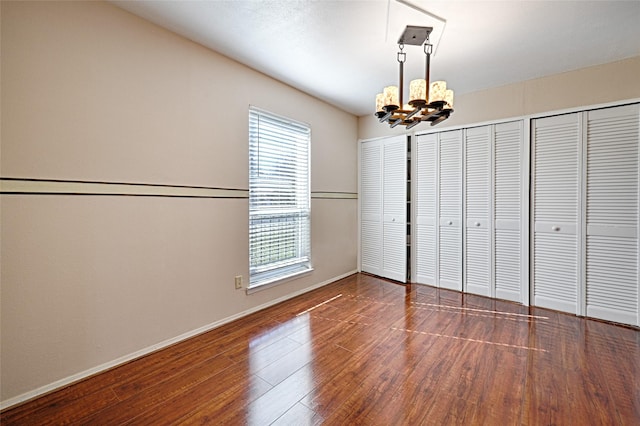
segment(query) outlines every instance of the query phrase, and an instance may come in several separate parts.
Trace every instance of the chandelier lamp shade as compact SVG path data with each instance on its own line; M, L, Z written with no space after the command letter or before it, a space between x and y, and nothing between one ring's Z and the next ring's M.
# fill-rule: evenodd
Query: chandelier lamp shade
M453 91L447 88L445 81L438 81L430 82L430 61L432 50L432 45L429 41L429 36L432 31L432 27L407 26L398 41L399 51L397 55L399 66L399 86L388 86L384 88L382 93L376 94L376 116L381 123L388 123L392 128L402 124L408 129L426 121L434 125L446 120L453 112ZM404 90L404 63L407 55L403 51L405 45L411 45L422 46L426 57L425 72L425 78L412 80L409 85L409 100L406 105L403 98Z

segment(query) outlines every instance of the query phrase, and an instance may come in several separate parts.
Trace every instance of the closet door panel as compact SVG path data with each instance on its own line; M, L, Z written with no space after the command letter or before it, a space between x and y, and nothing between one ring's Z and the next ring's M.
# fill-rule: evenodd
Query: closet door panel
M439 287L462 291L462 164L462 131L440 132L439 169L439 251L438 255L439 261Z
M407 194L407 148L406 137L402 136L383 141L383 199L382 203L383 217L383 276L392 279L405 282L407 266L406 255L406 216Z
M510 301L521 302L521 285L522 281L521 276L522 272L521 263L522 260L521 237L520 229L514 230L496 229L494 234L495 242L495 297L499 299L512 300Z
M415 206L415 223L413 227L415 234L414 242L415 267L415 282L437 286L437 209L438 201L437 197L438 171L438 139L437 134L417 135L414 153L415 168L414 177L415 196L413 205Z
M437 246L436 227L433 223L431 225L418 222L414 228L416 233L416 241L420 241L416 245L415 249L416 263L415 279L417 283L426 284L437 286L436 281L437 273L436 269L437 263Z
M492 192L491 188L492 184L491 171L492 160L491 155L492 125L467 129L465 133L465 198L465 211L466 215L464 247L464 268L466 292L487 296L491 296L492 278L492 260L490 211Z
M381 224L363 221L361 225L361 267L362 271L377 275L382 275L382 229Z
M539 119L533 121L534 165L534 216L533 297L535 305L578 314L579 250L577 228L579 217L579 173L580 129L581 121L578 113Z
M546 233L537 232L535 237L534 248L534 264L535 290L534 295L535 305L549 308L566 312L576 313L577 307L577 289L578 259L577 255L578 247L575 235Z
M384 241L383 266L383 276L397 281L406 282L406 270L407 266L406 249L406 225L390 223L385 223L383 234Z
M465 270L466 292L490 297L491 263L489 259L491 253L490 240L490 235L488 229L474 228L467 229L465 255L464 259L465 263Z
M382 144L378 141L370 141L361 144L361 243L361 270L376 275L382 275L382 255L383 239L382 216Z
M586 312L588 316L635 325L639 325L638 244L638 158L640 111L638 104L587 112L587 119L586 260Z
M496 125L494 139L494 219L494 266L495 294L497 298L515 301L521 301L522 269L522 233L521 229L522 203L522 159L523 137L522 122L512 122Z

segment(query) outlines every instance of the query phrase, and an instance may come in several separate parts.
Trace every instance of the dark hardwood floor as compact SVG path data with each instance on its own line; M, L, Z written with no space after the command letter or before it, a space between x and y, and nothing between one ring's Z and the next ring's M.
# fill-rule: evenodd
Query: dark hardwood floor
M327 424L412 425L640 425L640 331L635 329L421 285L402 285L365 275L357 274L24 404L4 411L0 418L1 425L25 424L158 425L168 424L283 425Z

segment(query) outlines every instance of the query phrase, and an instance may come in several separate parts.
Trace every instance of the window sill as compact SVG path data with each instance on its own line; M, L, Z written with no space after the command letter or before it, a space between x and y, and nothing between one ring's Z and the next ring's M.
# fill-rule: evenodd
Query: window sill
M308 274L314 271L311 266L310 268L300 271L294 272L285 276L262 282L260 284L256 284L246 289L246 293L247 295L255 293L284 283Z

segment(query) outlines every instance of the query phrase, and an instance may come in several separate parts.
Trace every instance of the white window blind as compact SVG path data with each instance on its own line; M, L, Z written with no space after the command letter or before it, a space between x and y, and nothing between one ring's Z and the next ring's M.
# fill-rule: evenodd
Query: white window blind
M310 198L309 165L310 130L309 126L251 107L249 113L249 206L250 224L249 228L250 248L250 288L260 286L310 270Z

